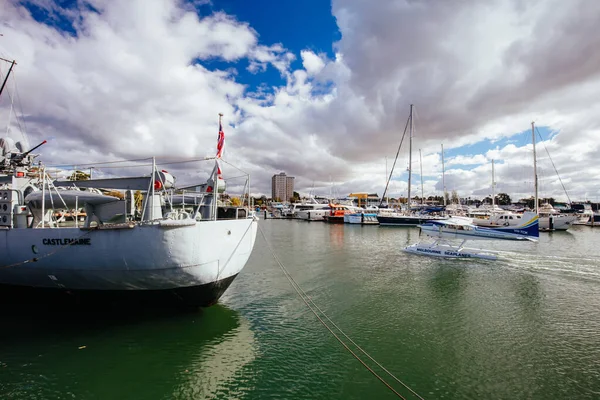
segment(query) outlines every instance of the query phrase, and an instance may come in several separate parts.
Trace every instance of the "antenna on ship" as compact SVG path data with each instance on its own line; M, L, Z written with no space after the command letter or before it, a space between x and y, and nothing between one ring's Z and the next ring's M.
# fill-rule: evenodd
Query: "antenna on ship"
M2 58L0 58L0 60L11 63L7 74L0 88L0 97L2 93L5 86L7 82L11 72L13 68L16 63L16 60L10 60Z

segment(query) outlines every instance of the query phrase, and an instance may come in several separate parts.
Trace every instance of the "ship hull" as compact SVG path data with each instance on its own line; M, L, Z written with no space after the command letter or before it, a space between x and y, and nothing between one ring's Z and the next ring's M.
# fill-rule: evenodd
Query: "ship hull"
M552 218L546 216L539 218L539 229L543 231L562 230L568 230L577 220L577 216L565 215L559 215Z
M4 305L43 306L74 308L88 308L99 309L117 307L121 308L166 307L207 307L215 304L231 284L237 275L234 275L221 280L202 285L160 290L75 290L59 288L20 286L0 284L0 299Z
M377 217L377 214L373 213L354 213L352 214L348 214L344 215L344 223L355 224L367 225L372 224L379 224Z
M77 302L99 299L107 301L137 298L141 300L156 299L161 302L195 306L206 306L215 303L246 264L254 245L257 229L257 222L251 219L202 221L183 226L163 226L158 223L134 226L126 229L86 230L75 228L45 229L12 229L0 231L0 284L5 294L31 293L36 298L64 298L64 294ZM12 299L17 303L23 299L17 296Z
M427 217L405 216L392 216L378 215L377 219L380 225L389 226L410 226L415 227L419 225L424 224L433 220L446 219L444 218Z

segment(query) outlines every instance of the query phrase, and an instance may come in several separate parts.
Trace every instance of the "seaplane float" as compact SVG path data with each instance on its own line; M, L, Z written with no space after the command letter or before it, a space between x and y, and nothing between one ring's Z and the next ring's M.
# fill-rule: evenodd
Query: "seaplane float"
M524 213L522 219L523 223L519 226L491 228L474 225L468 218L454 217L444 220L433 220L419 226L422 233L434 239L433 242L418 243L408 246L402 250L410 253L435 257L462 259L476 259L497 260L497 255L490 251L469 248L465 247L465 243L470 240L500 240L523 241L537 241L539 237L539 220L536 213Z

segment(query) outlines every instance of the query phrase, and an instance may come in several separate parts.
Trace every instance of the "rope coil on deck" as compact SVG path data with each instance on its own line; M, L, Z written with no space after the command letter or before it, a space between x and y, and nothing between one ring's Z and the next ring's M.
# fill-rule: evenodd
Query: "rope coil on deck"
M286 269L282 262L278 258L260 225L258 227L263 238L273 257L290 283L292 287L309 309L316 317L319 321L351 355L359 361L366 369L399 398L406 400L403 396L362 360L330 327L321 316L321 315L348 340L353 345L368 358L389 375L393 379L409 391L420 400L425 400L406 384L399 379L388 370L351 339L345 332L328 317L325 313L308 295L293 278ZM316 310L321 314L320 316Z

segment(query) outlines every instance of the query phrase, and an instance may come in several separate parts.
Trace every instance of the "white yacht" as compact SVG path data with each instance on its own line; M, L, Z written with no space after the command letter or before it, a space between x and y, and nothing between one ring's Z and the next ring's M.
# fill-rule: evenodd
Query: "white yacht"
M329 215L331 211L331 207L328 205L322 208L309 210L303 210L298 213L298 218L303 220L310 221L325 221L325 216Z
M283 214L284 218L303 219L308 219L308 211L319 210L324 209L329 207L328 202L324 203L317 201L314 197L310 197L310 198L298 203L292 203L287 211Z
M485 227L497 227L518 226L522 224L522 214L519 214L504 210L500 210L500 212L497 212L491 215L487 218L473 218L473 224L478 226Z
M539 229L544 231L559 230L567 230L578 221L579 216L571 214L563 214L549 204L543 204L538 208L539 220Z
M577 207L578 213L575 215L579 218L574 222L574 226L575 225L600 226L600 213L594 212L590 204L577 204L572 206Z
M290 218L293 218L305 220L310 220L310 215L316 211L329 211L330 208L328 204L312 203L308 203L306 204L293 204L289 214L291 214ZM314 214L313 217L318 214Z

